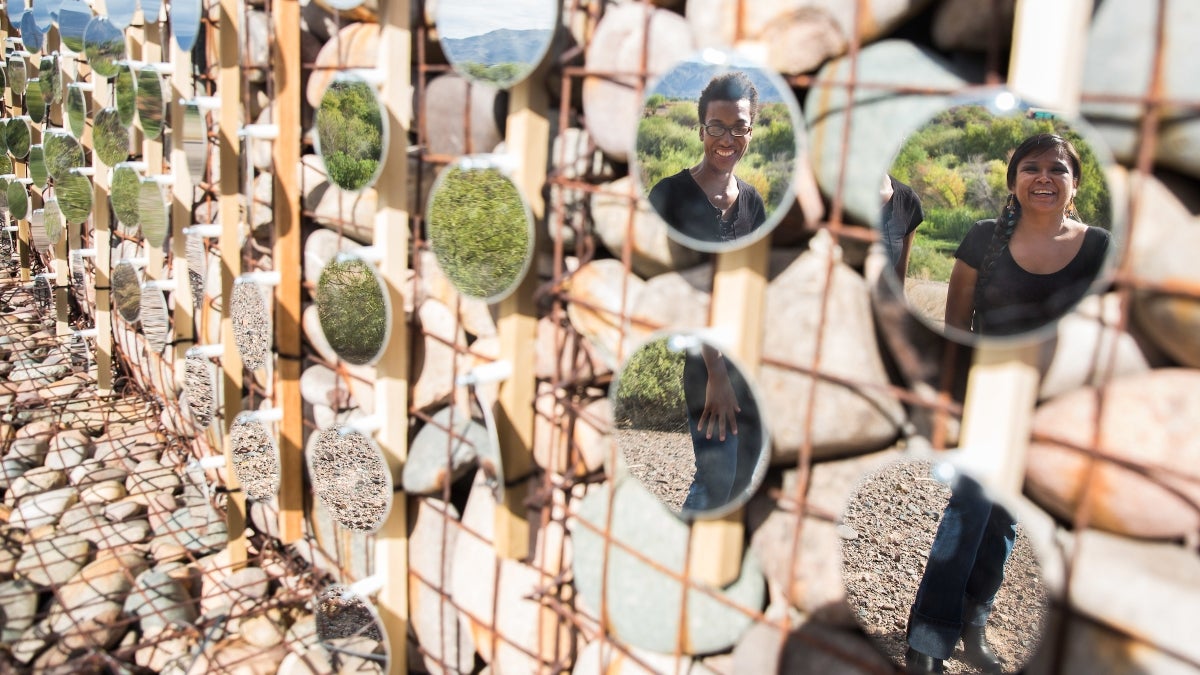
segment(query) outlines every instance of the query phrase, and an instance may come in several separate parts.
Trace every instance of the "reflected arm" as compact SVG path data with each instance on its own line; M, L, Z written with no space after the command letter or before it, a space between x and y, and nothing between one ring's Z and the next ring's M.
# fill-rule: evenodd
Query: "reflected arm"
M719 351L710 345L704 344L701 349L708 373L704 409L698 421L697 430L705 432L707 438L712 438L715 429L720 441L725 440L727 428L734 436L738 433L736 414L741 410L738 404L736 394L729 376L725 359Z
M972 317L974 310L974 295L978 272L960 259L956 259L950 278L945 313L945 322L947 326L952 326L965 331L970 331Z

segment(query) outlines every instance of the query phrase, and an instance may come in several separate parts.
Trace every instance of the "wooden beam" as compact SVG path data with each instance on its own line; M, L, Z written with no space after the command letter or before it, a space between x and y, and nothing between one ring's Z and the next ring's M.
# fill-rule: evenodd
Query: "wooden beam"
M190 52L181 51L175 41L170 42L170 62L175 66L168 91L171 135L170 164L174 180L171 192L170 218L171 230L172 271L176 282L174 316L175 353L173 363L177 382L183 382L187 351L195 341L194 300L190 283L185 228L191 225L195 191L194 186L202 177L191 175L184 148L184 119L185 107L178 102L195 96ZM155 21L156 17L146 17L154 26L154 32L161 37L160 25Z

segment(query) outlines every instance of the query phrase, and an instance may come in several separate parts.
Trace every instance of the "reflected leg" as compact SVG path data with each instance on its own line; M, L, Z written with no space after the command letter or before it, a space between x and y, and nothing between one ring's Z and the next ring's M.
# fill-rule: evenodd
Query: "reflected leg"
M733 493L734 480L737 469L738 436L728 434L723 442L717 438L707 439L704 433L697 431L698 417L689 413L689 426L695 454L696 471L686 499L681 508L685 510L703 511L721 507L729 502Z

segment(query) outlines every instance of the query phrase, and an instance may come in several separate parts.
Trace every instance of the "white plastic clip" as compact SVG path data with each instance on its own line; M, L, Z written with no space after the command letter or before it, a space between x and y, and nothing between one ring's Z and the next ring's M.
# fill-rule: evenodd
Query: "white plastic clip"
M94 84L91 82L76 82L68 84L68 88L75 88L81 91L90 92L94 91Z
M134 170L138 172L145 172L148 168L148 163L144 161L138 160L136 161L126 161L118 163L114 168L126 167Z
M3 229L8 232L19 232L19 226L17 225L11 225L3 227L5 228Z
M187 356L195 356L203 358L210 358L219 357L224 354L224 344L212 344L196 345L190 348L187 352Z
M241 274L237 280L244 283L254 283L263 286L275 286L281 284L281 273L277 271L258 271Z
M245 411L239 414L239 418L243 416L247 419L260 423L277 422L283 420L283 410L280 408L269 408L263 410Z
M356 433L366 436L372 435L376 431L382 426L382 418L376 414L370 416L360 417L343 423L339 430L339 435L345 436Z
M88 329L84 329L73 331L73 336L81 339L94 338L98 337L99 332L97 328L90 328Z
M175 291L178 286L176 279L170 278L172 279L152 279L148 280L143 283L143 288L147 289L171 292Z
M456 386L470 386L494 382L502 382L512 377L512 362L502 359L475 367L466 373L459 375L456 381Z
M362 579L347 586L342 595L343 599L348 600L355 596L362 597L368 597L373 595L383 588L385 580L383 575L377 574Z
M279 132L279 127L275 124L250 124L242 127L238 132L239 137L255 139L272 140L277 139Z
M183 229L184 235L212 238L217 238L221 236L223 228L220 224L194 224Z
M91 166L85 166L83 167L77 167L70 169L70 173L74 173L78 175L87 176L95 176L95 167Z
M217 110L221 108L221 101L220 97L214 96L198 96L188 99L181 98L178 102L182 105L194 105L202 111Z
M165 75L173 75L175 72L175 64L168 62L158 62L146 64L142 68L150 68L159 73Z
M173 174L157 174L146 178L146 180L151 180L155 182L160 186L173 186L175 182L175 178Z
M208 470L222 468L226 465L226 461L225 457L218 455L209 455L194 461L197 467L203 470Z
M81 248L74 251L77 254L82 258L95 258L97 255L97 249L93 248Z

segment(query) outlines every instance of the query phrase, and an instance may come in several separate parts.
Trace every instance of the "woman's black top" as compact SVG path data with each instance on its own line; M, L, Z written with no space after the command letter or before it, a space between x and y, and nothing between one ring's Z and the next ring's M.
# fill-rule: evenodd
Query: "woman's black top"
M763 224L766 218L764 202L754 187L735 176L739 194L728 220L722 218L721 210L713 206L687 168L678 173L660 180L650 191L649 200L662 218L680 233L697 240L707 242L731 241L746 236Z

